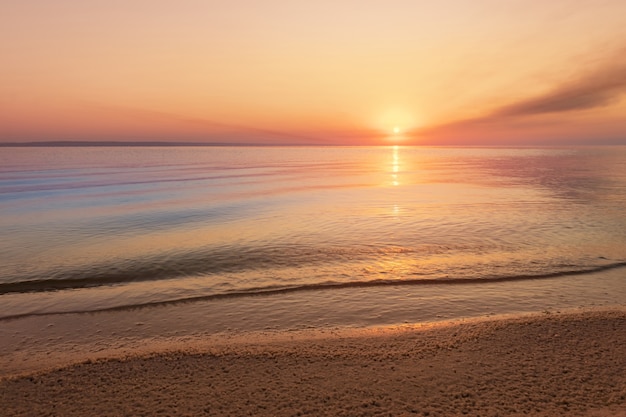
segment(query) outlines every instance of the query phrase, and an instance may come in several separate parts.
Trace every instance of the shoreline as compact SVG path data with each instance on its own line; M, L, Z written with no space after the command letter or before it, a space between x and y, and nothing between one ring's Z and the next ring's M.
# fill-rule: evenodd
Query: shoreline
M0 376L31 373L65 366L88 359L92 360L158 351L175 350L180 346L219 344L226 340L245 339L257 334L262 338L283 334L295 337L301 333L310 337L317 332L322 336L340 333L346 335L359 329L386 329L409 326L413 323L465 323L476 320L523 316L542 312L552 313L624 308L626 293L623 270L616 269L576 276L501 283L486 283L479 285L421 286L417 289L397 286L312 291L195 302L122 310L82 313L47 314L0 320Z
M616 308L521 315L382 327L257 332L203 337L170 339L169 343L155 343L102 352L53 370L34 370L0 378L0 401L9 415L39 414L65 415L155 415L389 415L553 415L626 416L626 308Z

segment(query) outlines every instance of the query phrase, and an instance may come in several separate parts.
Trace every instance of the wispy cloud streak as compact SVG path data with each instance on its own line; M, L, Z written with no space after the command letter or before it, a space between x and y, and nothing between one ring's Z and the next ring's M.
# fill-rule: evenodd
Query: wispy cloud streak
M605 60L594 68L583 71L551 89L541 95L520 100L497 108L485 115L467 119L457 120L450 123L427 127L416 132L421 137L448 131L457 131L461 129L471 129L475 127L501 126L509 124L518 124L530 117L548 114L556 114L604 108L612 105L618 102L626 92L626 48L622 48L611 59Z
M626 91L626 62L619 62L595 70L573 81L560 86L541 96L525 100L502 108L493 113L492 116L520 116L549 113L583 110L607 106L619 100L620 96Z

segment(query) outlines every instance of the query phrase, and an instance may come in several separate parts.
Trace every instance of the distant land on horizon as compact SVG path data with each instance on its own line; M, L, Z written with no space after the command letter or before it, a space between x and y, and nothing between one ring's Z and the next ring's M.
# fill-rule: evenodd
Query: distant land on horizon
M215 142L180 142L158 141L36 141L34 142L14 142L0 143L0 147L103 147L126 146L140 146L144 147L157 146L166 146L170 147L177 146L227 146L231 147L252 146L314 146L313 144L309 145L293 144L241 143Z

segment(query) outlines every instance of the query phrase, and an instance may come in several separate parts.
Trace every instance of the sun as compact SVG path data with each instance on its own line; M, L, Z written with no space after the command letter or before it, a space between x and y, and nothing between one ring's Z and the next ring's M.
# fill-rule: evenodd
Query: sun
M396 125L393 129L393 133L395 134L399 134L400 132L400 128L397 126Z

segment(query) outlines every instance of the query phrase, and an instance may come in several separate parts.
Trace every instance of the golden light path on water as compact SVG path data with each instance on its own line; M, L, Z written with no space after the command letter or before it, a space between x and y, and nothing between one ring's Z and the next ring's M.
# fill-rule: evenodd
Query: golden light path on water
M398 177L400 169L399 149L399 145L394 145L392 148L393 152L392 157L392 180L393 178L392 184L395 186L401 185L400 184Z

